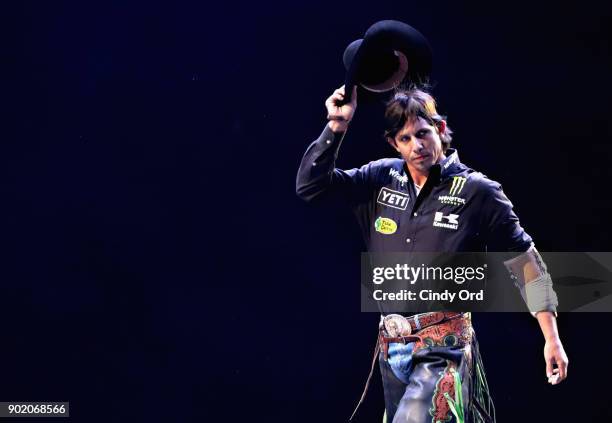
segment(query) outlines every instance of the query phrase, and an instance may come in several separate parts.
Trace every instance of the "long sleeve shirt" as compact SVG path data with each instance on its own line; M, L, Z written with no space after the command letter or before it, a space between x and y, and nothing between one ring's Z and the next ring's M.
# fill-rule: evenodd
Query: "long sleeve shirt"
M336 169L335 164L344 133L334 133L327 125L319 138L310 144L303 157L297 174L296 189L297 195L306 201L316 201L330 195L341 198L354 212L369 252L456 252L505 251L526 252L532 244L532 239L520 225L512 204L503 191L500 184L461 163L456 149L447 149L445 159L432 167L426 182L418 194L404 160L395 158L384 158L350 170Z

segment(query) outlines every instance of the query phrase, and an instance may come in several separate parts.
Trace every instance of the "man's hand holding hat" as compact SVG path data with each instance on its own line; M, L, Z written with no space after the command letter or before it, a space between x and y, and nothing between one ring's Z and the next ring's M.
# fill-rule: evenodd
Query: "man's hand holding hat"
M344 85L335 90L333 94L326 100L325 105L328 113L327 117L329 121L328 126L334 132L346 132L348 125L354 114L357 106L357 87L353 85L353 91L350 102L343 104L345 97Z

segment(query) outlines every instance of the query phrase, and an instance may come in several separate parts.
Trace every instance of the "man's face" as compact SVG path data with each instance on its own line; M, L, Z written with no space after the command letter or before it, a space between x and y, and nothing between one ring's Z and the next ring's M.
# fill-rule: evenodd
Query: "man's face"
M439 129L431 125L423 118L417 117L418 118L407 121L403 128L397 133L394 139L388 139L389 142L397 152L399 152L406 163L410 172L428 173L431 166L440 161L443 157L442 143L440 137L440 132L445 131L446 125L443 120L439 125Z

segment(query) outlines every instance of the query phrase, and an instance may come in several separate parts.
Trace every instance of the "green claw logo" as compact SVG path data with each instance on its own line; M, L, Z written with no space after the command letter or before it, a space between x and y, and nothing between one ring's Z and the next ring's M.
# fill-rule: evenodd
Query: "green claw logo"
M459 176L454 176L451 188L449 192L450 196L455 196L459 194L462 190L465 184L467 178Z

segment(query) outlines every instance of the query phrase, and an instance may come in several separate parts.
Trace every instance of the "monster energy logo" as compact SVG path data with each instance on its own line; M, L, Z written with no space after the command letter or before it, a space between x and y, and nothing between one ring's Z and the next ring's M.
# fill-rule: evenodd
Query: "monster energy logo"
M455 196L459 194L462 190L465 184L467 178L458 176L454 176L456 177L453 177L452 185L449 192L450 196Z

